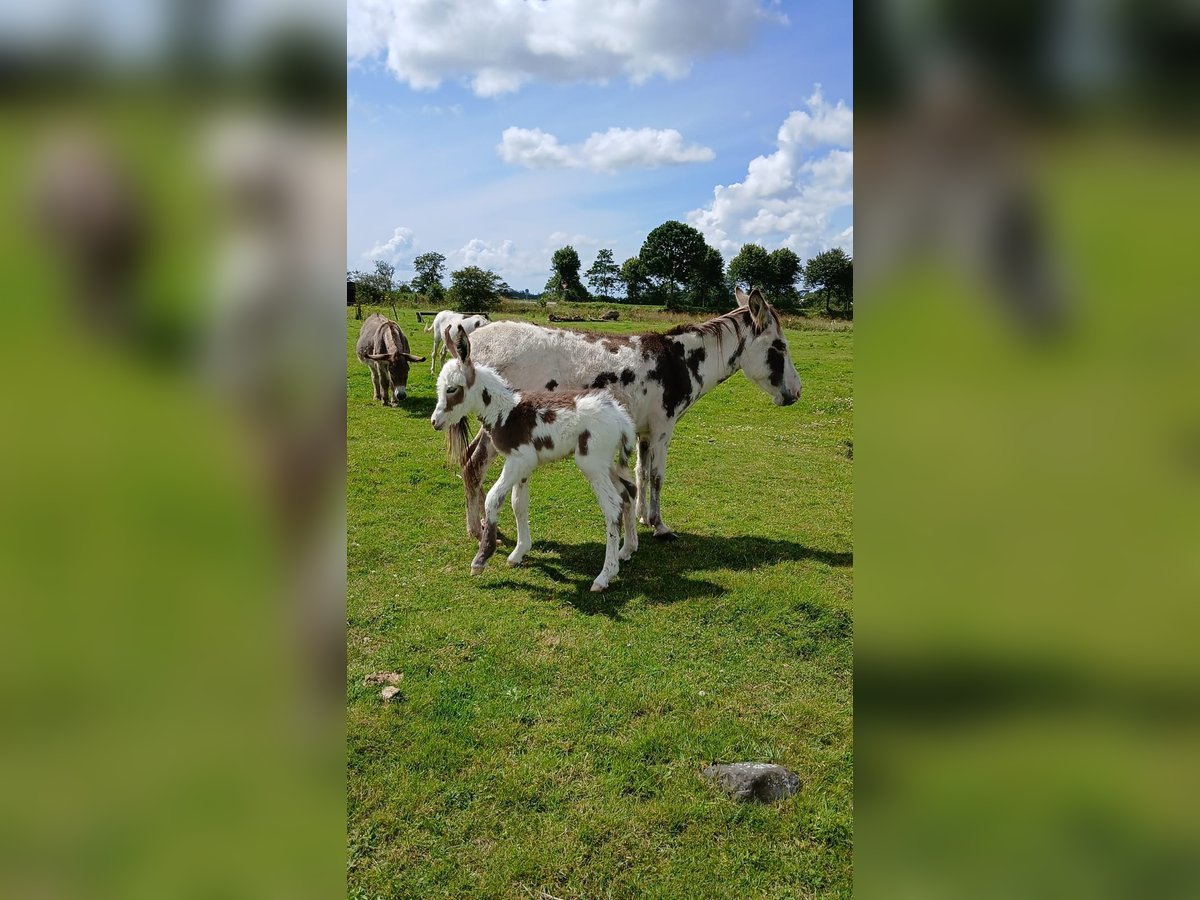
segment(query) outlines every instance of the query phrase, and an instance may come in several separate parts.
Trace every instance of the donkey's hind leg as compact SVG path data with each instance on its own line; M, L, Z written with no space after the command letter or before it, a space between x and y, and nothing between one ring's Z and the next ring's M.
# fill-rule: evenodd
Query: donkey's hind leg
M496 450L485 429L481 428L468 448L467 459L462 472L466 502L466 525L469 538L477 540L483 536L482 521L484 513L484 497L482 486L487 470L496 454Z
M436 329L434 329L432 348L430 356L431 362L431 373L436 372L439 351L442 345L441 338Z

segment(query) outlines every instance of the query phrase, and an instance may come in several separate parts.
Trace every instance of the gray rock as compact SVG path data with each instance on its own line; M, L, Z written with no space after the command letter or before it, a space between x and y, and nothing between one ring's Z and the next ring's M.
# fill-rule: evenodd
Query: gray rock
M746 801L754 800L765 803L772 803L789 797L799 789L800 777L783 766L768 763L738 762L740 763L714 764L701 770L701 776L711 781L735 800Z

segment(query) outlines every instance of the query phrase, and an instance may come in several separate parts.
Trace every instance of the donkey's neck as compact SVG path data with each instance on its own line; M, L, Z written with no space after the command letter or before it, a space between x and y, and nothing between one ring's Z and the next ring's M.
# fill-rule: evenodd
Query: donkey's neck
M485 365L476 365L475 370L475 380L472 390L477 396L475 412L486 426L490 428L503 423L519 401L519 396L495 370Z
M693 385L693 402L709 392L740 369L745 345L752 337L752 325L748 311L740 308L708 321L681 330L673 336L683 349L683 354Z

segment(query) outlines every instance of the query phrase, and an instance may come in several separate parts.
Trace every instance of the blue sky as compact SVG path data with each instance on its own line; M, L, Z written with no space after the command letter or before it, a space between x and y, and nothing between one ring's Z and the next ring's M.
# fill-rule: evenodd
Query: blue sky
M542 289L553 250L570 242L588 267L601 247L612 249L618 263L636 254L647 232L668 219L688 220L730 259L745 242L791 247L804 258L834 245L852 252L851 172L852 6L849 2L764 2L760 0L533 0L350 0L348 26L347 268L370 269L374 258L388 259L407 280L414 256L433 249L448 256L448 270L474 264L496 271L515 288Z

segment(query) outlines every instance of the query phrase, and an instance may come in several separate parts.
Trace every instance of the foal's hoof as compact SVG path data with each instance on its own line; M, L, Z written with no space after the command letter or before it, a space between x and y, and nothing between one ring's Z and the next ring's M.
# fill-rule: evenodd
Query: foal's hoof
M481 564L479 565L472 564L470 571L472 576L477 576L483 573L485 566Z
M661 541L674 541L678 536L672 531L667 530L667 531L658 532L656 531L654 535L655 539Z
M600 593L606 591L607 585L594 582L589 590L594 593Z

